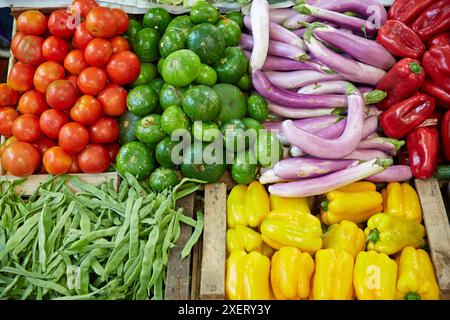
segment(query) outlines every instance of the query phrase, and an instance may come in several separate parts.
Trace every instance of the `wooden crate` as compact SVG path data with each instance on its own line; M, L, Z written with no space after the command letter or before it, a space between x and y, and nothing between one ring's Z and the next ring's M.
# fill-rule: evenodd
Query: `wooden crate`
M201 269L200 290L197 297L204 300L217 299L225 299L226 231L226 209L227 187L224 183L219 183L205 186L204 206L205 210L205 221L203 239L203 248L201 262ZM437 179L425 180L415 180L415 185L422 207L424 224L426 228L431 257L434 265L437 279L441 292L441 299L450 300L450 226Z

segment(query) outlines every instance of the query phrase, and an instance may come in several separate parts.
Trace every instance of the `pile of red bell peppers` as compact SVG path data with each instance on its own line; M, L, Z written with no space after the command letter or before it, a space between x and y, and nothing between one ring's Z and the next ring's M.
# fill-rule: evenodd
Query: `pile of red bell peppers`
M388 12L388 21L383 25L376 40L394 55L400 59L378 84L377 89L385 91L388 96L376 106L384 111L381 116L381 125L387 135L394 138L407 138L406 150L400 152L399 160L403 164L410 164L414 177L422 179L429 178L435 174L438 162L443 161L450 161L450 0L396 0Z

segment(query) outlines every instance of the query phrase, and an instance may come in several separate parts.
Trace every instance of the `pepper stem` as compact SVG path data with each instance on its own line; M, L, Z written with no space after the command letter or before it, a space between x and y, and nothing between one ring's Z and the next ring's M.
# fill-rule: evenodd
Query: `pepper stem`
M420 74L418 75L422 74L423 70L423 69L417 62L413 62L409 64L411 72L415 73L416 74Z
M326 199L322 201L321 204L321 209L326 212L328 211L328 209L329 201Z
M421 300L421 296L418 293L414 292L409 292L406 294L405 295L404 299L407 300Z
M371 242L376 243L379 239L380 232L375 228L376 229L374 229L370 231L368 236L367 238L367 242Z

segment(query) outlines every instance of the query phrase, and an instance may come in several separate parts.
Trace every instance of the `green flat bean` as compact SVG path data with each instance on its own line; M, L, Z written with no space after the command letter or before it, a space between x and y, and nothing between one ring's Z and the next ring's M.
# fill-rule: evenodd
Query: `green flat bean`
M126 171L125 177L129 184L130 185L136 190L141 197L145 197L147 194L147 193L142 187L134 176L127 172Z
M16 246L12 252L12 254L14 257L18 257L21 252L25 249L26 249L33 239L35 239L35 238L37 234L37 228L33 228L20 243L20 244ZM5 249L6 251L6 246Z
M34 285L30 283L29 284L26 288L22 294L20 298L21 300L25 300L30 296L34 289Z
M69 249L72 250L76 250L82 248L82 247L87 245L92 241L99 238L102 238L114 235L118 229L119 228L115 226L110 228L93 231L88 234L77 241L73 243Z
M16 275L20 275L20 276L37 278L42 279L52 279L55 277L54 276L42 274L34 272L30 272L25 270L21 270L17 268L11 267L9 267L5 266L7 267L2 267L0 270L0 272L8 273Z
M1 291L0 298L1 298L5 296L8 292L14 288L20 277L20 275L17 275L14 279L3 291L2 293Z
M35 215L29 219L16 231L12 237L10 237L6 244L5 249L1 252L0 253L0 262L3 258L3 257L20 244L21 242L27 235L36 225L37 224L39 219L39 215Z
M182 248L181 259L183 259L189 255L193 247L197 242L201 235L203 230L204 220L203 212L198 210L197 215L197 223L194 231L190 238L183 249Z
M130 222L133 206L134 200L135 202L135 197L130 197L126 200L125 209L125 216L124 221L117 234L115 241L116 245L123 239L129 228Z
M58 284L48 281L38 279L29 277L25 278L31 283L41 288L45 288L51 290L53 290L63 295L70 295L69 291L64 287Z
M91 261L91 266L94 271L99 277L103 277L104 273L104 269L100 264L96 258L97 257L93 257Z
M42 268L42 271L45 272L46 268L46 262L47 256L45 248L46 248L46 227L45 216L48 215L48 208L45 204L40 214L40 216L38 224L38 240L39 258L39 262Z
M105 267L104 278L106 279L109 275L111 273L115 270L116 270L118 266L123 260L128 253L129 249L128 247L129 239L129 235L127 235L117 244L116 245L112 252L107 262Z
M139 300L143 300L148 298L148 285L151 278L153 262L155 254L155 249L159 236L159 229L156 225L153 230L150 232L148 240L145 246L141 270L139 278L139 286L136 293L135 298Z
M130 229L129 236L130 240L129 247L129 258L132 258L138 255L139 251L139 210L141 207L143 199L142 198L138 198L134 204L132 210L132 211L130 219Z
M81 214L80 222L81 236L84 237L88 235L91 231L91 220L90 220L88 215L85 210L80 210L80 216Z
M149 288L153 287L156 281L160 276L163 268L162 251L161 245L156 248L156 256L153 262L152 270L152 274L148 287Z
M127 194L128 193L129 185L127 180L123 180L120 185L119 190L118 201L120 202L124 202Z
M75 207L75 202L71 202L66 211L56 224L52 230L47 240L47 251L49 252L53 251L54 244L57 237L60 235L62 230L72 213Z

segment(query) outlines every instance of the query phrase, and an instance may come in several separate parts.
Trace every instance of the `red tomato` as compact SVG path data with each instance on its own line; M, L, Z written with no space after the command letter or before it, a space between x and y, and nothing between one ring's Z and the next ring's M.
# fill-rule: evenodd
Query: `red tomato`
M29 10L21 13L18 17L16 21L18 31L24 33L24 34L39 35L43 34L47 29L47 19L44 14L37 10Z
M13 142L19 141L16 137L12 136L10 137L8 137L5 142L0 145L0 164L1 162L1 157L5 149Z
M33 77L35 73L35 69L33 66L25 64L19 62L14 65L10 71L7 82L8 86L17 91L23 92L29 90L33 88Z
M86 22L82 22L76 29L74 33L73 40L73 41L78 49L83 50L84 50L88 43L94 38L87 29L86 24Z
M112 55L106 66L106 71L108 75L110 80L115 83L121 85L127 85L133 82L138 76L140 72L140 63L138 57L133 53L129 51L122 51Z
M81 171L81 170L78 163L78 154L72 154L72 164L69 170L69 173L80 173Z
M46 93L46 99L48 104L55 109L59 110L63 110L70 109L74 105L77 100L78 96L77 90L69 80L58 80L51 83L48 87Z
M18 45L25 35L25 34L21 32L17 32L12 38L10 46L12 51L13 55L16 55L16 49Z
M15 90L13 89L5 83L1 83L0 86L0 107L11 106L16 106L20 97L19 93Z
M131 50L130 47L128 40L121 36L116 36L111 39L110 40L111 45L113 54L118 52L125 51L129 51Z
M92 144L83 151L78 155L78 161L80 169L85 173L100 173L105 171L109 168L111 161L108 151L105 146L97 144Z
M89 131L91 139L91 143L104 143L104 144L116 142L119 136L119 128L118 124L116 120L112 118L107 118L105 117L98 120L91 126L90 125Z
M100 102L102 109L103 113L109 116L120 116L126 111L127 107L126 101L127 97L127 91L123 88L119 86L115 87L109 87L104 89L98 94L97 98Z
M73 35L75 27L75 21L76 17L71 15L67 10L60 9L53 11L49 18L48 22L48 26L50 33L58 37L65 38L69 38Z
M117 20L115 14L111 9L104 7L93 7L88 13L86 17L86 26L89 31L93 36L101 38L108 38L113 36L117 34L118 26Z
M15 120L19 117L19 113L12 107L0 107L0 135L2 135L6 137L9 137L13 135L12 129L12 125Z
M85 60L90 66L97 67L102 67L109 59L112 54L112 48L111 43L107 40L99 38L95 38L89 42L84 51L84 56Z
M45 98L45 95L35 90L29 90L22 95L19 101L18 105L18 109L21 113L26 114L32 114L38 116L40 116L43 112L49 108Z
M17 137L20 141L31 142L35 141L41 137L42 133L39 123L39 118L34 115L30 114L20 115L17 119L15 119L12 125L12 131L13 135Z
M79 152L83 150L87 145L89 141L89 135L88 131L82 124L75 122L69 122L62 127L59 132L58 139L59 144L64 150L72 152Z
M20 62L31 65L36 66L40 65L45 59L42 52L42 47L44 39L38 36L32 35L25 35L15 48L15 56Z
M114 14L115 15L118 27L117 30L116 34L121 34L125 33L128 29L129 22L129 18L127 13L121 9L117 8L113 8L111 9Z
M18 176L26 176L30 175L39 167L40 161L40 155L34 146L29 143L17 141L10 144L5 150L2 154L1 160L3 166L5 170L13 175Z
M95 96L103 89L107 82L107 76L105 72L101 69L96 67L88 67L81 72L78 77L77 82L78 87L83 94Z
M70 115L73 120L82 124L86 125L90 125L96 122L96 120L100 117L101 113L101 107L99 101L95 98L89 95L85 95L80 97L70 111Z
M72 51L68 53L64 60L64 66L67 71L72 74L77 75L81 73L81 71L82 71L88 67L88 65L84 59L84 55L82 51L77 49Z
M33 80L34 85L35 89L43 93L46 93L47 88L50 83L57 80L64 79L65 71L63 66L55 62L51 61L47 61L40 65L36 70Z
M44 42L42 46L42 53L46 60L50 61L54 61L59 63L63 62L65 58L69 51L69 44L66 40L53 36L49 36Z
M74 75L67 75L65 79L71 82L74 87L75 87L77 91L77 94L79 97L80 93L77 86L77 82L78 76Z
M83 18L86 17L87 13L94 7L98 7L99 5L93 0L74 0L71 5L71 10L76 13L79 13Z
M49 149L44 153L43 158L43 165L46 171L50 174L55 175L67 173L71 167L72 163L72 156L70 155L59 146L54 146Z
M117 143L110 143L112 144L107 144L106 147L108 151L111 161L111 163L116 163L116 158L118 153L121 146Z
M57 139L60 130L63 126L69 122L69 117L63 112L58 110L52 109L44 111L40 117L39 124L42 132L48 137L55 139Z
M57 142L56 141L45 136L42 137L33 143L33 145L40 153L42 155L49 149L55 146L57 146Z

